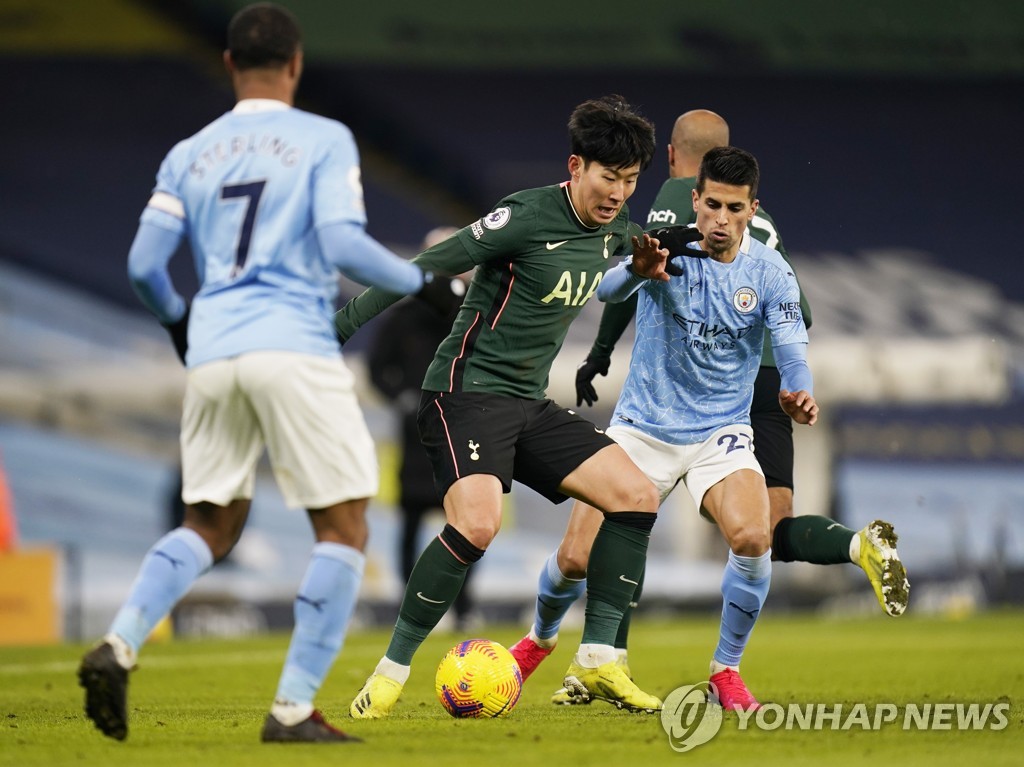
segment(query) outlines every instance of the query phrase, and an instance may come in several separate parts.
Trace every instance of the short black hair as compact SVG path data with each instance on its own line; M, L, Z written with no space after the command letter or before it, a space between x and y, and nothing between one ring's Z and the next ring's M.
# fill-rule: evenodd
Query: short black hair
M655 149L655 133L653 124L639 114L620 95L609 95L598 99L586 101L575 108L568 123L571 153L580 156L585 162L596 161L609 168L620 169L639 164L642 171L651 164Z
M237 12L229 23L227 35L228 50L235 67L240 70L256 68L280 67L287 63L301 47L301 31L295 18L290 11L271 3L257 3L248 6Z
M703 193L706 181L710 181L737 186L750 186L750 200L756 198L759 182L759 166L757 160L751 153L734 146L714 147L705 153L700 164L695 187L699 195Z

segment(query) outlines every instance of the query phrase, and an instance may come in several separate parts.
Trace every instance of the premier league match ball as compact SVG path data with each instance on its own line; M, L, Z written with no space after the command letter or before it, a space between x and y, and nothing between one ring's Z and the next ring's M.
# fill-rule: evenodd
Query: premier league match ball
M485 639L470 639L459 643L448 652L440 662L435 678L435 690L442 705L448 713L457 718L493 718L507 715L518 702L522 687L522 676L519 666L508 650L498 643Z

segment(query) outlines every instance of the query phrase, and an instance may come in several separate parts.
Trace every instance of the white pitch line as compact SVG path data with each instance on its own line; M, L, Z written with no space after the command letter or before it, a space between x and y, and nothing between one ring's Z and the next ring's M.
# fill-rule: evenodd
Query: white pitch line
M171 668L199 666L222 666L264 662L283 662L287 650L273 650L190 655L158 656L148 655L140 660L140 668ZM15 664L0 664L0 675L20 675L34 673L67 673L77 669L79 665L79 660ZM352 652L347 655L354 658L358 653ZM346 655L343 649L342 658Z

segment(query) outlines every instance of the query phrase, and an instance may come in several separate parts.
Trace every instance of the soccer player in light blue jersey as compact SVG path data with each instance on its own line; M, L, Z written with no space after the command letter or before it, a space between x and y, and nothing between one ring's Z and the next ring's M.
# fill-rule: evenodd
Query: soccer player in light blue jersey
M300 29L289 11L263 2L240 10L231 21L224 58L238 100L234 109L173 148L164 160L128 256L129 279L144 304L170 331L177 352L188 368L181 431L184 523L153 545L103 641L84 657L79 671L87 714L104 734L119 740L127 736L127 677L147 636L212 564L226 556L239 538L249 513L257 463L266 446L286 505L307 510L316 542L294 606L295 627L276 695L262 732L263 741L338 742L357 740L326 723L312 702L341 647L365 566L366 505L379 486L374 446L353 391L353 377L342 361L332 322L339 270L357 281L398 293L415 293L444 309L446 283L388 251L367 234L357 149L346 126L292 107L303 63ZM171 282L166 265L185 238L191 246L200 286L190 307Z
M794 274L780 254L751 238L746 228L757 209L758 164L751 154L733 147L719 147L704 154L693 196L697 228L704 236L703 250L678 251L661 248L656 259L645 249L608 272L598 289L599 299L617 303L638 292L637 333L630 368L608 431L658 488L662 501L682 481L702 513L718 525L731 549L722 582L723 608L719 641L711 662L711 679L723 707L748 709L759 705L739 675L740 659L767 594L771 575L769 501L763 473L754 456L749 411L766 329L770 334L781 376L780 406L796 423L813 424L819 415L806 356L807 335L799 305L800 293ZM538 624L556 623L577 595L578 583L551 575L538 599ZM553 647L552 636L538 643L533 631L519 643L533 652L519 651L534 668Z

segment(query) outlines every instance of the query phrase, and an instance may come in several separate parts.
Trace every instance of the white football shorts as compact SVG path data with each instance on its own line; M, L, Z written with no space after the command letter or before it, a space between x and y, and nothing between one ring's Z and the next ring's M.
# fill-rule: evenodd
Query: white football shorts
M191 504L205 501L223 506L238 498L252 499L257 464L266 446L277 484L287 505L292 508L321 509L343 501L372 497L378 492L379 470L373 441L353 390L354 376L341 359L283 351L260 351L206 363L188 371L182 418L181 442L184 503Z
M752 430L749 425L740 424L723 427L715 432L705 442L688 445L675 445L664 442L630 427L614 423L605 432L620 445L634 462L656 486L662 503L682 479L702 516L708 517L702 506L702 500L708 489L729 475L741 469L750 469L763 476L763 472L754 455Z

